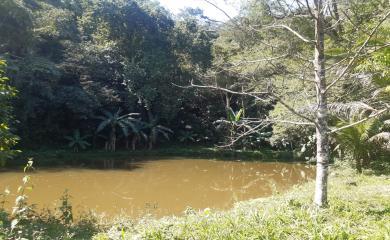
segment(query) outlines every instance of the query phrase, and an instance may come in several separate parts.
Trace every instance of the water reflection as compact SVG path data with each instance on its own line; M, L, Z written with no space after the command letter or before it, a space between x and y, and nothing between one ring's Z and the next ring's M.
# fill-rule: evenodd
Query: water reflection
M202 209L207 207L221 209L230 208L234 202L271 195L276 192L284 191L293 185L314 177L314 169L306 165L300 164L223 161L192 159L172 159L170 160L158 160L137 162L129 164L129 169L115 170L69 169L60 169L40 170L32 175L32 181L35 186L34 190L30 193L30 202L37 204L38 208L52 208L56 205L64 189L68 189L72 197L71 201L76 210L94 209L99 212L104 212L112 216L122 212L136 217L148 213L159 216L182 213L189 206L195 209ZM22 173L10 172L2 172L0 176L0 189L9 188L13 194L21 180ZM13 202L14 198L7 198Z

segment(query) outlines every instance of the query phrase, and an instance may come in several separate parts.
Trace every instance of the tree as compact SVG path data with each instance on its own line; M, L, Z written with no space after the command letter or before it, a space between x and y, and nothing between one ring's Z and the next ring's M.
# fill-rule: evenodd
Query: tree
M136 144L143 139L147 142L148 138L147 134L143 131L147 128L145 124L139 120L135 122L134 123L131 127L132 136L131 147L132 145L132 150L135 150L136 148Z
M348 128L346 128L338 132L335 137L340 146L344 153L349 153L355 162L356 168L359 173L361 173L363 167L368 165L373 159L380 157L382 153L388 153L389 149L387 149L390 141L389 127L384 123L383 119L370 119L366 121ZM339 126L344 126L354 122L353 118L347 122L340 121ZM388 117L384 116L384 119L388 119Z
M85 140L90 137L89 135L81 136L80 132L78 129L73 131L73 135L69 136L65 136L65 139L69 140L68 146L72 148L73 148L74 152L78 152L80 148L83 149L87 149L85 148L91 145L90 143Z
M106 128L108 128L109 132L108 142L106 147L108 151L110 151L114 152L116 149L117 128L119 127L121 131L122 131L124 136L128 136L129 126L130 128L133 124L132 122L136 120L130 116L139 115L136 113L130 113L122 115L121 116L122 110L119 108L117 112L112 113L106 110L102 110L103 114L104 115L98 116L95 118L102 120L97 128L96 132L100 132Z
M225 27L228 31L233 33L229 46L234 46L234 51L230 49L230 56L218 58L215 66L216 72L236 72L243 79L251 81L240 90L213 85L208 85L192 83L191 87L214 89L232 94L249 96L261 102L271 99L296 116L296 119L272 119L268 117L257 119L242 119L241 124L247 131L238 135L235 141L273 123L294 124L314 127L316 134L316 178L314 202L318 207L327 206L327 196L328 168L330 160L330 146L329 139L330 135L381 115L389 110L389 105L385 102L376 103L376 106L369 116L341 127L331 126L329 109L337 100L336 90L341 87L343 81L358 81L353 76L358 62L380 49L384 48L389 45L376 36L382 25L390 15L386 3L379 6L374 3L362 3L358 1L332 2L323 0L305 1L263 0L265 1L250 1L242 17L232 18ZM332 56L327 50L334 50L333 42L342 42L343 46L341 55ZM350 20L353 26L360 26L353 28L354 34L347 34L343 28ZM294 98L298 101L291 101L298 92L306 93L306 98ZM204 0L222 11L225 15L230 16L209 0ZM360 8L366 15L360 16ZM341 20L340 13L346 17ZM292 84L285 84L289 79ZM302 100L305 104L297 104Z
M153 147L156 143L159 137L159 136L163 136L165 139L169 140L169 134L173 134L173 131L170 129L166 127L159 124L158 123L158 119L154 118L151 118L146 124L146 128L149 129L149 134L148 138L149 140L148 145L148 149L152 151Z

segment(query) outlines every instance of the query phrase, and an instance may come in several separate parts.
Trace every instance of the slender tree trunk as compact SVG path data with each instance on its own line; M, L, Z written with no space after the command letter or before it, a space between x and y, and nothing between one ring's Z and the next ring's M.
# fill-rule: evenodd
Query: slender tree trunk
M148 103L145 103L146 108L148 116L149 122L149 123L154 124L155 119L151 110L151 108ZM149 137L148 149L151 150L152 150L155 139L154 138L153 126L151 126Z
M133 136L132 141L132 150L134 151L136 148L136 144L138 137L137 136Z
M360 157L356 157L356 161L355 159L356 165L356 169L358 173L362 173L362 165L363 167L362 160L361 161Z
M110 134L110 141L109 146L110 144L109 149L110 151L115 152L116 148L116 131L115 126L112 126L112 128Z
M148 150L152 150L153 148L153 141L151 138L149 141Z
M317 100L318 108L316 114L316 139L317 143L316 156L316 174L315 191L314 202L316 205L321 207L327 204L327 185L328 181L329 151L328 124L327 126L328 116L327 99L325 90L326 88L324 47L324 20L322 0L315 0L316 9L315 14L316 17L315 22L315 51L314 60L315 76L317 95Z

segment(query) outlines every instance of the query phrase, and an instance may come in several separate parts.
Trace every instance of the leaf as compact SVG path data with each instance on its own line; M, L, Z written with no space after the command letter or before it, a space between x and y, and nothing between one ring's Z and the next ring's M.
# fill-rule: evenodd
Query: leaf
M129 136L128 127L124 124L125 123L121 121L119 122L118 123L118 124L120 127L122 131L124 136L126 137Z
M245 109L241 108L237 114L235 116L235 122L238 122L241 118L242 113L243 115L243 110Z
M159 128L159 129L173 134L174 132L170 129L161 125L158 125L155 127Z
M113 119L114 117L114 115L110 112L106 110L102 110L103 114L109 119Z
M13 219L11 222L11 229L14 229L17 225L19 222L19 220L17 219Z
M73 141L73 137L69 136L65 136L64 138L70 141Z
M27 184L29 182L30 178L30 176L26 175L28 176L24 176L22 180L24 184Z
M105 128L111 123L111 119L106 119L106 120L100 123L96 131L99 132L103 130Z
M227 117L228 121L233 122L235 119L234 110L233 112L232 108L228 108L227 111Z

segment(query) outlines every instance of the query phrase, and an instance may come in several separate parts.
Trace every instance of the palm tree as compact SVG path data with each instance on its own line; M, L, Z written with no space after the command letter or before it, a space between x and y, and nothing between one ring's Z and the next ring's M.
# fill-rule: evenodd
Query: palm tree
M86 147L91 145L90 143L85 140L86 139L90 136L89 135L81 136L80 132L78 129L73 131L73 135L63 137L68 140L69 140L68 146L72 148L74 152L78 152L80 148L83 149L87 148Z
M362 172L362 167L366 166L373 158L378 156L378 154L384 151L388 151L390 140L390 133L386 124L386 121L383 121L383 119L371 119L367 121L349 128L344 129L339 132L336 136L336 140L342 150L350 154L353 158L355 160L356 168L359 173ZM344 126L350 123L349 122L341 121L337 126ZM354 122L354 119L349 121Z
M156 118L152 118L152 120L148 123L146 123L146 126L149 130L149 135L148 140L149 138L148 145L148 149L151 150L156 142L158 137L161 136L162 136L168 140L169 140L169 134L173 134L173 131L165 126L159 125Z
M124 137L129 135L128 130L130 129L128 128L133 126L133 122L137 120L131 117L139 114L137 113L130 113L122 115L121 114L122 110L119 108L117 112L112 113L108 111L104 110L102 111L103 113L104 114L95 118L102 120L97 129L97 133L103 130L104 129L109 128L109 135L107 143L107 150L110 151L115 151L116 149L116 140L117 136L116 132L118 127L120 128L123 133Z
M180 142L193 142L197 141L195 139L197 136L197 134L192 133L194 132L188 131L180 131L180 136L178 138Z
M148 140L148 136L147 135L144 131L147 127L144 122L138 121L136 122L135 122L131 129L132 129L132 140L131 144L132 146L132 150L135 150L137 142L141 140L142 138L146 141Z

